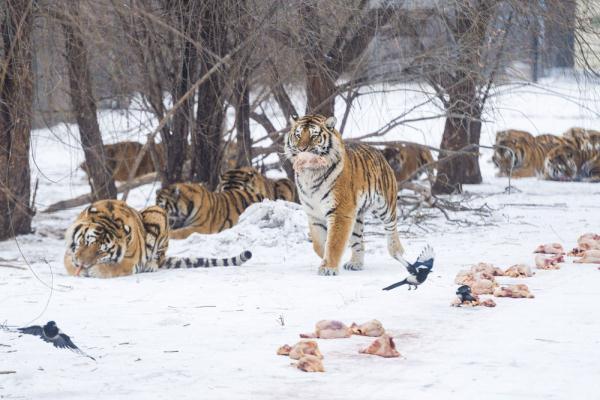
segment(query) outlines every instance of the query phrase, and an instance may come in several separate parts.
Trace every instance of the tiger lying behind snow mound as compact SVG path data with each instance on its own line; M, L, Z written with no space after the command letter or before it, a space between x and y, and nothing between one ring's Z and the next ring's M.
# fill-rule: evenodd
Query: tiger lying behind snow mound
M102 200L92 204L82 212L68 229L65 236L67 246L63 261L69 275L104 278L119 277L144 272L153 272L159 269L193 268L219 266L241 265L252 257L251 251L244 251L238 256L224 259L204 258L185 258L165 257L168 248L169 232L166 212L158 206L148 207L139 212L122 201L116 200Z

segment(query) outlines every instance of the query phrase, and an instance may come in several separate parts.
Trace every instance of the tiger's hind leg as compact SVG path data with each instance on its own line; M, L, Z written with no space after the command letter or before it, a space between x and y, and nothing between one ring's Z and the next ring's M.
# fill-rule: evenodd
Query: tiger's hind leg
M354 225L352 233L350 237L350 245L352 253L351 259L343 265L343 268L347 270L351 270L355 271L362 270L364 265L364 243L363 239L364 221L364 213L357 216Z
M406 268L409 264L403 257L404 250L397 231L397 217L395 200L392 204L392 201L386 202L381 196L378 200L378 205L373 212L384 224L384 229L386 234L388 251L391 256L398 261Z
M142 220L146 233L145 241L146 263L142 269L146 272L153 272L159 269L163 264L165 260L169 237L168 234L168 223L167 216L164 210L158 206L151 206L141 211Z

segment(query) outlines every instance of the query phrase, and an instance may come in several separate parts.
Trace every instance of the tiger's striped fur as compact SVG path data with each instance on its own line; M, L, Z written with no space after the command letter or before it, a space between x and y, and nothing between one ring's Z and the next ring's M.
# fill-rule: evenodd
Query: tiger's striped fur
M363 268L364 260L363 228L366 211L370 210L383 222L388 242L388 252L404 265L408 265L402 256L403 250L397 231L396 212L397 183L393 171L381 153L374 148L363 144L344 144L340 134L335 128L335 117L326 117L319 115L307 115L301 118L292 119L290 131L285 139L285 154L293 162L297 161L298 157L315 156L326 165L296 171L295 179L300 201L308 217L309 227L314 250L323 259L318 272L322 275L337 275L342 254L349 242L352 252L351 258L343 267L349 270L359 270Z
M248 189L233 188L219 192L211 192L203 184L187 183L178 183L159 190L156 197L156 204L167 212L170 229L169 237L173 239L185 239L193 233L210 234L220 232L235 225L243 211L253 203L261 202L264 198L263 194Z
M293 202L296 198L295 188L293 182L285 178L275 180L267 178L253 167L242 167L235 169L231 169L225 172L220 178L220 182L216 190L221 191L236 189L250 190L255 192L270 200L275 200L279 199Z
M544 169L544 175L545 179L561 181L584 180L591 181L596 179L596 170L594 167L596 160L600 155L600 132L578 128L571 128L564 133L562 138L563 144L549 151L545 158Z
M565 139L559 136L554 135L550 134L542 134L534 137L534 139L539 149L546 153L556 147L562 145L566 143Z
M251 253L247 251L236 257L220 259L206 258L184 258L166 257L169 230L165 211L161 207L151 206L139 212L122 201L116 200L102 200L92 204L84 210L66 232L66 251L64 257L64 264L68 274L102 278L125 276L137 273L152 272L162 269L239 265L251 258Z
M542 146L538 145L534 137L528 132L516 130L506 130L497 132L496 137L496 147L492 159L497 168L499 169L498 176L506 176L510 175L515 178L535 176L542 171L543 167L544 153Z
M585 181L592 182L600 182L600 153L597 156L586 162L582 164L581 171L581 179Z

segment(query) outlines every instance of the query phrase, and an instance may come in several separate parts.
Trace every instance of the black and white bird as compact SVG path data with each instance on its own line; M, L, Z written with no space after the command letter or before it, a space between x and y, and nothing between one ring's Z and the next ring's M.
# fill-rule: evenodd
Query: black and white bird
M393 284L387 287L383 288L383 290L390 290L403 285L407 284L410 291L413 287L415 289L426 280L429 274L432 270L435 255L432 247L426 246L413 264L409 264L406 268L410 275L402 281Z
M36 325L17 329L21 333L33 335L40 337L44 341L51 343L58 348L66 348L79 354L90 358L95 361L95 359L78 348L71 340L69 336L64 333L59 329L54 321L50 321L43 326Z
M461 304L467 302L474 302L478 300L472 295L472 294L470 286L466 285L462 285L457 289L456 294L459 299L461 303Z

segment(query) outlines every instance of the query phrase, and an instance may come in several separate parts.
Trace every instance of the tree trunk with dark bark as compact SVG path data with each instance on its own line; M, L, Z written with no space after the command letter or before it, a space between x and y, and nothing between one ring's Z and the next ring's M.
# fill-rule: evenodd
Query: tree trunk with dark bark
M0 3L3 7L0 11L0 67L0 103L0 240L31 232L31 221L34 213L30 204L30 174L29 157L33 92L32 50L33 6L31 0L6 0Z
M303 2L299 10L301 22L301 39L302 43L303 59L305 70L305 80L307 100L305 114L321 114L327 116L333 116L335 109L336 78L328 67L324 55L323 42L322 38L320 17L318 13L318 5L316 0L308 0Z
M249 89L249 71L245 68L241 74L236 86L236 102L235 106L236 116L235 122L236 128L236 136L238 151L236 163L238 167L248 166L252 166L252 141L250 129L250 112Z
M116 198L117 193L111 170L108 166L105 153L101 134L97 119L97 111L92 89L91 77L88 62L88 55L81 30L77 24L81 22L77 17L79 4L74 2L72 12L74 16L70 21L63 21L63 28L65 35L65 46L68 69L71 103L75 114L82 146L84 151L86 168L93 198L95 200Z
M439 164L437 168L437 174L435 183L432 189L433 194L445 194L458 193L462 192L462 184L476 184L481 183L482 179L479 166L478 155L465 155L452 158ZM441 145L441 149L455 151L463 151L471 153L478 153L478 146L481 129L481 122L468 117L448 117L446 120ZM440 160L449 155L443 151L437 156Z
M166 170L163 175L164 179L163 186L183 181L183 167L187 158L188 138L193 122L193 95L183 103L176 111L173 117L170 131L163 132L162 137L166 147ZM178 75L172 91L173 105L191 88L198 69L198 55L196 47L190 40L184 40ZM193 40L198 40L198 30L196 21L198 13L198 5L193 2L184 1L180 7L174 7L173 11L176 15L176 19L180 29L185 35Z
M197 95L198 102L195 125L192 136L191 181L204 182L211 190L217 185L220 173L223 122L225 117L225 112L223 95L225 86L222 73L212 74L208 80L199 87ZM204 3L199 23L201 27L200 38L204 46L213 54L222 57L226 54L227 32L227 10L228 2L217 0L211 0ZM200 61L200 76L204 75L215 65L216 61L213 57L205 56Z

